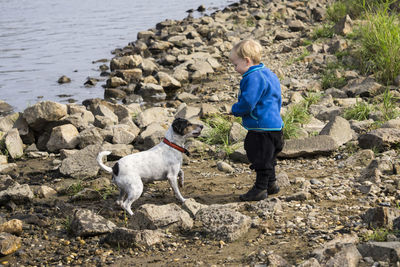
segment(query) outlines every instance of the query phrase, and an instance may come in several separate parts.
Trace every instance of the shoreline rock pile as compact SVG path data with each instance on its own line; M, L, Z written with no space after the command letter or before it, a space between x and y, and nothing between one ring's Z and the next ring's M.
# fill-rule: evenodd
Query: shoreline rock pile
M400 195L398 144L400 140L399 118L391 120L374 130L369 130L372 124L380 119L380 114L374 114L366 121L345 120L343 110L365 98L373 98L386 89L371 77L364 77L354 71L341 72L346 81L345 87L323 89L320 80L321 73L327 65L339 61L334 53L347 50L349 45L344 37L352 27L351 19L347 17L334 28L338 34L322 43L316 42L306 47L309 54L298 61L305 48L300 45L325 18L327 1L251 1L233 4L208 16L161 22L153 29L139 32L137 40L122 49L116 49L110 64L102 67L102 76L108 76L105 86L105 97L109 100L87 99L81 104L62 104L50 101L39 102L21 112L0 116L0 210L0 260L16 265L61 264L87 265L127 264L128 260L117 255L116 250L122 249L131 261L145 264L151 259L168 264L266 264L274 266L392 266L400 264L400 238L395 234L400 228L400 212L395 206ZM170 192L155 193L151 185L137 204L133 217L128 217L113 206L115 191L108 176L104 176L95 160L99 150L111 150L110 161L152 147L162 139L168 126L176 116L205 124L201 119L214 114L226 114L236 97L239 78L230 66L227 58L234 42L249 37L259 40L266 52L263 62L281 77L284 113L292 105L303 101L306 92L319 92L324 96L309 108L312 118L308 124L302 126L301 138L287 140L278 165L278 181L284 193L260 202L249 203L200 201L213 195L220 176L228 177L223 193L243 190L243 183L251 184L252 176L247 170L243 141L246 131L237 123L233 123L228 138L237 148L229 156L198 140L189 141L186 148L196 156L184 160L189 172L188 179L204 177L209 180L195 182L188 187L198 197L187 200L183 206L175 204L173 197L165 199ZM364 242L382 228L388 230L383 242ZM201 252L201 247L216 251L216 256L208 261ZM210 184L206 189L193 190L197 183ZM399 87L389 87L395 95L399 95ZM192 249L199 250L198 255L187 256ZM179 260L170 257L174 252ZM346 60L354 61L350 54Z

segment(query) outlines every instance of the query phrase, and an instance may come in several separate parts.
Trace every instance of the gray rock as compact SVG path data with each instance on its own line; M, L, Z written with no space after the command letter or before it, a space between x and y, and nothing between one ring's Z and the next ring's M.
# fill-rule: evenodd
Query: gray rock
M330 153L336 150L337 148L336 142L330 136L324 135L318 135L320 136L315 136L303 139L285 140L285 144L283 149L278 155L278 157L287 158L303 157L307 156L318 155L325 155Z
M112 143L117 144L129 144L133 142L137 135L137 131L131 129L128 125L122 124L117 124L119 125L111 126L111 129L113 133Z
M228 157L234 161L245 163L249 163L246 153L245 149L244 148L244 143L243 142L237 143L238 148L232 153Z
M234 144L235 143L244 141L245 138L247 134L247 130L240 124L236 122L233 122L231 128L229 132L229 140L230 144Z
M337 116L340 116L343 112L344 108L335 106L328 106L323 104L319 104L317 105L311 105L310 108L310 113L316 117L314 118L316 118L323 121L329 121L333 119Z
M106 87L109 88L116 88L122 86L126 86L128 83L126 81L119 77L117 77L113 76L115 77L110 77L106 82Z
M291 195L289 195L284 199L289 202L292 201L304 201L310 199L311 195L309 192L305 191L299 191L301 192L297 192Z
M188 211L191 216L195 217L198 211L203 208L207 207L207 205L202 204L195 201L197 200L190 198L184 202L183 207L186 211Z
M337 36L331 39L328 45L329 45L328 52L332 54L333 54L344 51L348 46L347 40Z
M115 224L107 220L101 216L96 214L89 210L83 209L78 209L74 211L74 216L71 222L71 232L76 236L80 236L84 237L101 235L103 234L110 233L116 226Z
M396 147L400 141L400 129L390 128L379 128L368 133L360 135L358 139L359 145L361 148L368 149L378 149L379 151L383 151L388 150L393 147Z
M113 152L107 157L118 159L128 155L132 153L133 147L133 145L117 144L111 144L106 142L102 145L101 150L105 150Z
M7 132L7 133L4 138L5 144L5 146L8 152L10 157L14 159L20 158L23 154L23 143L18 131L18 129L14 128Z
M329 267L339 266L358 267L359 263L362 258L362 257L355 244L346 244L341 247L340 246L340 251L338 252L326 262L326 266Z
M70 176L76 178L82 178L82 179L96 176L100 168L97 163L96 159L97 155L100 151L100 147L97 145L89 145L83 149L78 151L70 156L63 160L60 168L60 172L64 175Z
M270 254L267 256L268 262L268 266L272 266L287 267L292 267L292 265L287 262L283 257L277 254Z
M201 118L205 118L219 113L218 109L214 105L206 103L202 103L201 105L201 109L200 114L199 114Z
M218 161L220 162L217 162L217 169L220 171L228 173L233 173L235 171L233 167L227 163L222 161Z
M37 131L41 131L47 123L57 121L63 117L67 115L67 107L66 105L50 101L45 101L43 102L39 102L32 106L25 109L23 115L28 124L32 128Z
M365 223L366 223L371 227L374 229L382 227L382 228L389 229L400 229L400 223L399 225L400 220L398 219L400 216L400 211L399 209L384 207L374 207L376 208L372 208L368 209L366 213L361 216Z
M333 28L336 34L343 35L347 35L353 31L353 22L348 14L346 16L337 22Z
M182 230L190 230L193 226L193 221L189 214L174 203L163 205L159 206L151 204L145 204L135 211L131 218L129 222L129 227L136 230L141 230L145 229L154 230L159 229Z
M253 203L248 204L250 209L255 211L259 217L269 219L267 218L272 218L275 213L275 212L279 212L282 211L282 205L281 201L277 198L267 198L267 199Z
M185 92L182 93L177 96L177 99L183 102L188 104L189 103L196 102L200 101L200 98L198 96Z
M22 243L20 238L8 233L0 233L0 256L5 256L10 255L14 253L20 249Z
M349 81L347 85L341 89L346 92L348 96L352 97L359 96L364 97L368 97L376 95L380 93L381 93L384 88L381 84L377 83L374 79L367 77L368 78L363 77L361 78L357 78Z
M24 184L20 185L16 184L12 186L6 189L7 190L0 191L0 204L5 204L10 201L14 202L16 204L23 204L32 201L34 197L34 194L30 188L28 184Z
M58 83L62 84L66 83L70 83L71 81L72 80L68 77L64 75L62 76L58 79Z
M166 129L159 124L157 123L152 123L138 136L137 141L134 146L141 150L146 150L154 146L159 143L163 139L165 135Z
M388 261L389 259L389 262L394 264L399 261L400 261L400 242L366 242L368 243L363 243L358 245L358 249L361 254L365 257L372 257L374 261Z
M166 235L159 230L134 230L120 227L115 229L105 237L104 242L112 245L110 246L127 248L132 247L140 247L144 246L148 247L160 243L166 239Z
M347 120L339 116L337 116L332 120L321 130L320 135L327 135L333 138L336 143L337 146L340 146L346 143L351 140L356 135L354 131L351 129L350 124Z
M71 203L72 202L79 201L92 201L101 200L102 198L102 196L98 190L96 190L88 188L84 188L83 190L77 193L70 198Z
M125 56L117 58L113 58L110 63L110 67L111 71L123 69L130 69L138 67L142 62L143 60L141 56L137 55L132 55L128 56Z
M357 236L355 235L350 235L346 234L341 236L340 236L324 244L319 248L315 249L311 254L311 256L315 258L320 262L327 262L330 258L333 254L334 255L340 251L347 245L345 244L355 244L359 241Z
M318 260L314 258L311 258L307 260L298 265L297 267L319 267L321 266L318 261Z
M378 160L373 159L370 163L366 168L361 171L360 176L358 179L359 182L369 181L373 183L380 183L381 181L382 172L381 171L379 168L379 164Z
M137 39L140 39L146 42L147 41L151 38L155 36L155 33L151 31L147 30L143 31L138 32L137 37Z
M13 112L13 107L4 101L0 100L0 116L1 116L7 115Z
M214 207L206 207L197 212L195 221L201 223L200 230L207 234L207 236L217 240L233 241L239 238L244 234L248 232L251 222L251 218L238 212L231 209L226 208Z
M102 144L104 140L104 136L101 133L99 129L95 127L91 127L80 132L78 138L77 136L79 147L81 149L86 147L90 145L100 145Z
M192 106L188 106L184 103L179 106L175 115L175 118L183 118L189 120L198 117L200 113L200 108Z
M157 73L156 77L159 83L159 85L163 87L165 91L171 92L175 92L177 89L181 88L181 83L177 80L166 73L161 71Z
M186 69L182 68L176 68L174 71L172 76L177 80L182 83L184 83L188 82L189 78L189 73Z
M275 37L274 39L278 41L283 40L292 39L296 37L297 36L293 33L285 31L284 31L281 30L276 32Z
M98 104L93 111L93 114L96 118L96 116L100 116L108 118L114 124L118 123L119 119L117 115L115 114L111 108L105 105L101 104Z
M372 150L368 149L363 149L350 156L350 157L345 160L344 165L347 166L351 166L355 167L356 166L367 167L375 157L374 153Z
M45 185L42 185L38 187L35 193L39 198L49 198L53 196L57 195L57 191L50 187Z
M117 71L117 75L120 75L124 81L125 80L128 83L135 83L141 80L143 71L139 68L132 68L134 69L130 69Z
M144 100L159 100L157 101L165 100L166 96L166 94L163 87L160 85L159 85L152 83L141 83L140 86L140 88L137 93L141 96L142 96Z
M288 24L288 26L290 30L295 32L299 31L303 31L305 28L305 27L302 21L298 20L291 20Z
M79 141L78 137L79 133L75 126L71 124L67 124L65 125L57 126L52 129L51 134L49 140L46 145L47 149L51 152L57 152L61 149L72 149L76 147L78 145Z
M160 107L154 107L145 110L138 114L135 121L139 127L140 128L144 128L153 123L164 124L169 122L170 120L172 123L172 117L169 117L168 110Z
M397 119L393 119L385 122L381 127L382 128L391 128L400 129L400 119L396 118Z
M22 137L27 136L30 132L29 127L26 121L23 117L23 113L14 113L1 118L0 119L0 131L5 132L7 132L14 128L17 128L20 136Z
M153 74L154 72L158 71L158 67L151 59L145 58L142 63L139 67L142 69L143 73L144 76L148 76Z

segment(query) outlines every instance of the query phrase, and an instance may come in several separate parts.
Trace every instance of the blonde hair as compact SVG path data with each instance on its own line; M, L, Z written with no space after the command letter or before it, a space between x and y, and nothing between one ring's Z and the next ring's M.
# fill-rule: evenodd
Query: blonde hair
M231 57L234 52L238 57L243 59L247 57L251 59L252 60L254 64L260 64L261 60L262 52L262 46L257 42L251 39L247 39L241 41L234 45L234 46L231 51Z

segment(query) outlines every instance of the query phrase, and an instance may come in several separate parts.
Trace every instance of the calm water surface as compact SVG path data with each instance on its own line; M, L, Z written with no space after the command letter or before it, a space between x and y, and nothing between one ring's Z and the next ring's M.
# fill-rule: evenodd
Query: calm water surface
M82 85L88 77L99 77L98 66L103 63L91 63L102 58L112 59L111 51L118 47L123 47L129 43L136 40L137 32L151 28L157 23L166 19L182 19L187 16L187 10L203 5L207 8L207 13L213 12L216 8L220 9L234 2L233 0L204 0L200 1L190 0L117 0L111 1L97 0L0 0L0 99L12 105L15 111L22 111L28 106L42 100L51 100L67 104L68 99L73 99L80 103L85 99L97 97L103 97L104 90L100 85L105 83L100 81L96 87L86 88ZM71 83L59 85L57 81L64 74L72 79Z

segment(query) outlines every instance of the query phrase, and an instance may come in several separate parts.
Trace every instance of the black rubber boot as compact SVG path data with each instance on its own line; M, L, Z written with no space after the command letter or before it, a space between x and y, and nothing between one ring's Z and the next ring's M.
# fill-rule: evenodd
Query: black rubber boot
M257 188L255 185L245 194L240 195L239 198L242 201L259 201L267 198L268 196L267 189L261 189Z
M269 181L267 190L268 194L272 195L273 194L277 194L280 190L279 186L277 185L276 181L272 181L274 182L270 182Z

